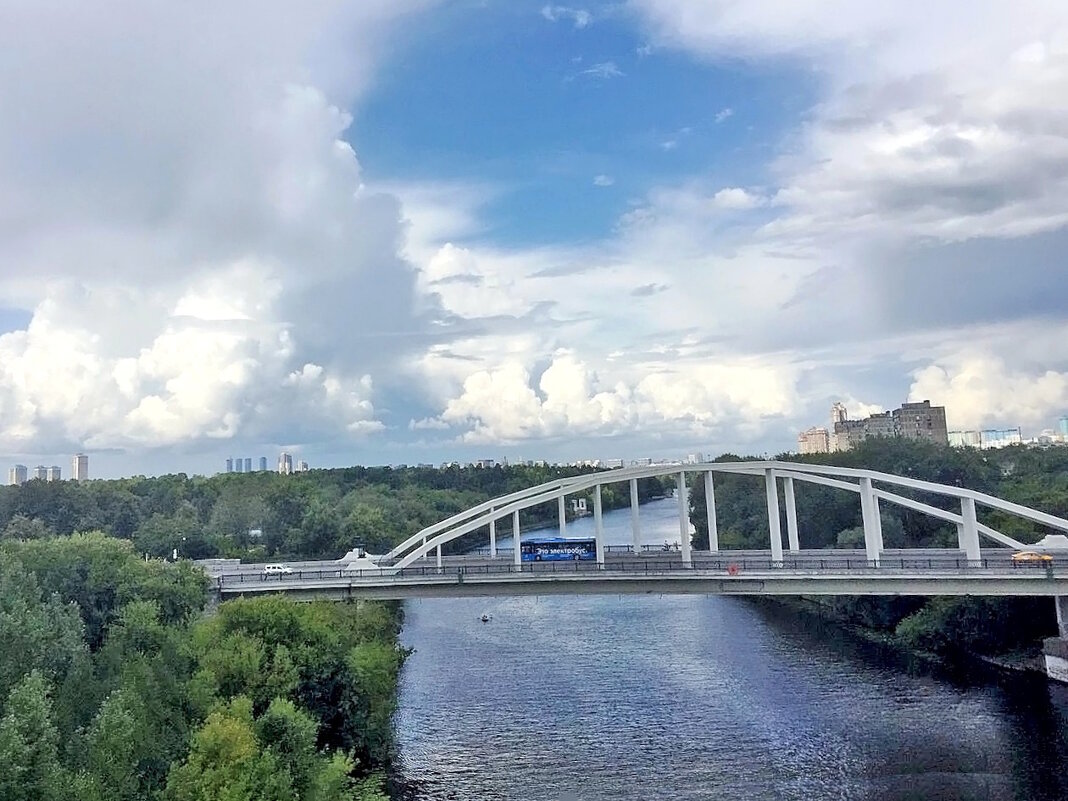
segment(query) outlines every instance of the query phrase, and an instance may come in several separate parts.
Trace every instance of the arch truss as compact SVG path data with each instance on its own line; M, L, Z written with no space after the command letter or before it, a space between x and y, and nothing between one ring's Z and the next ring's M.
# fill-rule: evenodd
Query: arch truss
M877 566L884 548L880 512L881 503L891 503L956 525L959 547L970 561L981 561L980 538L1016 549L1029 547L978 521L977 506L995 509L1068 534L1068 520L972 490L869 470L776 461L653 465L627 468L556 480L490 500L419 531L394 548L384 557L398 570L434 553L440 568L443 545L469 533L488 528L491 556L497 556L496 531L498 521L511 517L513 561L521 562L519 514L522 510L546 503L557 502L559 536L566 535L566 497L592 492L597 561L603 565L606 551L602 521L601 486L629 482L633 546L639 552L642 542L638 504L637 482L642 479L672 475L676 478L682 562L692 564L687 473L698 474L704 483L710 552L719 552L715 496L715 474L740 474L763 478L769 523L769 546L773 563L781 563L784 554L779 493L782 482L788 552L800 552L795 496L797 482L824 485L859 495L867 560ZM898 494L902 488L952 499L959 511L944 509Z

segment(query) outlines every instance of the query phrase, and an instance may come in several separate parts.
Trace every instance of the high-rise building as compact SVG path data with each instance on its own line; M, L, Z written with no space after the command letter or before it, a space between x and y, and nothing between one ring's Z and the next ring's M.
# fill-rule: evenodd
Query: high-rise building
M297 462L295 470L297 472L306 472L310 469L308 461L301 460Z
M233 459L228 457L225 461L225 473L233 473Z
M945 407L931 405L929 400L914 403L905 403L898 409L871 415L863 420L836 419L834 423L834 448L839 451L847 451L862 441L875 437L898 437L911 440L945 444L949 442L946 420ZM832 419L837 418L839 409L844 412L842 405L836 403L832 410Z
M244 460L240 457L235 457L234 460L235 472L240 473L244 472Z
M279 457L278 464L278 473L283 474L291 474L293 471L293 462L292 455L286 452L282 452Z
M945 407L931 405L929 399L921 402L906 403L892 412L895 435L908 439L943 444L948 443L948 436Z
M76 481L82 481L89 479L89 459L87 455L79 453L72 456L72 479Z
M247 456L244 460L244 472L248 473L252 473L252 458Z
M8 482L9 485L20 485L25 483L28 479L28 471L25 465L17 464L9 469Z
M266 456L260 456L259 459L259 471L267 471L268 467L268 462Z
M1068 416L1064 416L1059 419L1058 429L1061 439L1068 442Z
M800 433L798 437L799 454L811 454L828 453L830 449L830 437L827 429L820 427L814 427Z
M61 481L61 467L54 465L46 469L46 481Z
M39 465L34 468L33 474L33 478L41 481L47 480L47 468L43 465Z

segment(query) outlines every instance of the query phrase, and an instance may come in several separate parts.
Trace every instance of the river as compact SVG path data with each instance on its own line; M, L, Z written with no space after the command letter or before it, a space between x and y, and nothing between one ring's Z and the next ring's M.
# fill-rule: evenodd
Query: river
M548 597L408 601L402 642L414 650L403 670L396 719L399 773L414 799L480 801L639 801L661 799L892 801L975 800L1062 801L1068 798L1068 690L1034 677L959 676L921 663L784 607L733 598L687 596ZM641 513L646 542L678 541L677 503L670 499L644 504ZM607 542L630 543L629 509L604 513ZM568 536L593 533L589 518L569 524Z

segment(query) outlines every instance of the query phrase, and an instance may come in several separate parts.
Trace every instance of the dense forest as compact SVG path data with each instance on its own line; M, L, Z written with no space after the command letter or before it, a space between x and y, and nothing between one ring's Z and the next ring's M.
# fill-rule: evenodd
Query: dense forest
M128 542L93 532L58 538L4 542L0 547L0 785L0 797L8 801L138 801L290 800L295 798L333 801L385 799L379 770L388 762L395 681L404 655L396 646L399 609L381 604L297 604L276 598L228 602L210 616L201 616L207 589L204 573L186 561L173 564L140 558Z
M1057 634L1053 603L1047 598L911 598L838 597L821 601L836 617L892 635L910 647L949 655L964 652L997 654L1036 647L1042 637ZM1033 449L1019 446L997 450L957 449L896 439L873 439L848 452L805 456L784 453L779 459L869 469L972 489L1068 518L1068 448ZM802 482L795 487L799 537L801 548L864 548L860 505L854 493ZM768 548L768 514L759 477L717 474L714 481L720 548ZM955 527L914 511L883 503L880 507L885 547L958 547ZM1024 543L1035 542L1050 531L1019 518L979 507L980 520ZM690 495L692 521L696 529L695 546L707 548L708 538L703 481L694 481ZM898 493L943 508L951 508L952 500L899 489ZM716 461L737 461L755 458L724 455ZM780 512L786 513L780 487Z
M193 559L223 556L257 560L276 558L337 558L357 545L379 554L424 527L488 499L557 479L592 472L591 468L513 466L484 468L419 468L357 467L283 475L267 472L196 477L182 475L89 482L49 482L34 480L22 485L0 488L0 539L38 539L94 530L131 541L137 553L158 557L178 556ZM520 522L523 529L556 520L555 502L523 511ZM603 488L604 508L617 508L629 503L629 486L615 485ZM667 493L672 480L649 479L638 482L641 501ZM486 532L451 545L456 550L489 538ZM511 520L502 520L497 529L508 533Z

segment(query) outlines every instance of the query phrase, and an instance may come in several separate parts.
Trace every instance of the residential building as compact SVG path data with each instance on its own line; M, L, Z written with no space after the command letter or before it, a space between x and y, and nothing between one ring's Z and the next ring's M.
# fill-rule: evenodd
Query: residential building
M61 467L54 465L46 469L46 481L61 481Z
M956 447L960 448L965 447L980 448L982 444L981 432L976 430L957 430L947 432L948 442L951 447Z
M846 452L862 441L875 437L898 437L910 440L945 444L949 442L946 420L945 407L931 405L929 399L921 402L905 403L897 409L872 415L862 420L839 419L844 410L840 403L831 408L834 422L834 449Z
M33 478L41 481L47 480L47 468L43 465L39 465L34 468L33 474Z
M1068 442L1068 416L1064 416L1059 419L1058 432L1062 440Z
M232 473L234 468L233 462L233 458L227 458L225 462L225 473Z
M86 454L78 453L72 457L72 479L76 481L81 481L88 480L89 476L89 458Z
M268 462L266 457L262 456L259 459L259 471L267 471L268 467Z
M293 462L292 455L286 452L282 452L279 457L278 464L278 473L287 475L293 473Z
M248 473L252 473L252 458L247 456L244 460L244 472Z
M475 464L476 467L483 468L491 468L496 465L496 461L493 459L479 459Z
M807 454L828 453L830 450L830 435L826 428L818 427L814 427L800 433L798 437L799 454Z
M1008 429L988 429L980 432L981 438L981 447L985 449L990 448L999 448L1022 444L1023 441L1021 429L1017 427Z
M891 413L892 415L895 435L911 440L932 442L938 444L947 444L948 438L945 407L932 405L928 399L921 402L905 403Z
M25 465L17 464L9 469L8 480L8 485L20 485L25 483L28 479L28 471Z

